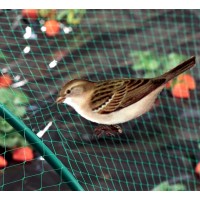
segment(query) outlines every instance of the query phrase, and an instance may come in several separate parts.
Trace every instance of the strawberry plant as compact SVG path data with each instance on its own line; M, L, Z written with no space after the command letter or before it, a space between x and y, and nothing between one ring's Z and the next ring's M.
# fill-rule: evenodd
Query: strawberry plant
M5 88L0 88L0 102L4 104L13 114L19 117L23 117L26 113L26 108L25 106L29 101L28 97L21 91L17 89ZM0 146L5 147L12 148L18 146L24 146L28 145L26 141L24 139L19 133L15 131L11 125L7 123L4 119L0 117Z
M185 60L188 57L174 53L170 53L167 57L165 56L160 56L151 51L131 51L129 55L133 63L132 69L138 71L136 70L141 70L144 72L144 76L145 78L149 78L153 77L158 76L169 70L173 67Z
M148 51L136 51L130 53L130 56L134 63L132 67L135 70L142 70L144 73L144 77L146 78L150 78L158 76L169 70L186 59L187 57L183 55L181 55L174 53L170 53L167 57L161 56L156 56L154 52ZM184 73L166 83L166 89L167 89L171 90L173 97L180 98L189 98L190 96L190 91L188 90L193 90L196 88L196 84L194 78L189 74Z
M82 19L86 12L84 9L76 9L56 10L40 9L39 11L38 9L39 16L45 20L44 26L46 29L45 31L47 36L54 36L58 34L60 32L61 22L66 24L69 25L76 25L80 24ZM63 24L62 27L64 27Z
M66 33L64 24L73 26L80 24L86 12L86 10L82 9L57 9L59 10L53 9L24 9L21 11L21 15L23 18L23 20L28 20L28 23L35 23L36 20L42 25L41 30L46 33L47 37L52 37L58 35L60 31L61 27L63 29L63 33Z
M4 104L13 114L17 116L23 118L26 113L26 105L29 101L29 98L21 91L20 90L9 87L12 82L12 81L11 77L7 74L6 74L0 77L0 103ZM13 159L17 161L28 161L32 160L33 156L32 150L27 146L29 145L25 139L4 119L0 116L0 145L1 147L5 147L11 149L18 147L25 146L24 150L24 154L22 156L22 154L18 148L18 151L14 150L13 153ZM0 155L0 167L4 167L7 165L7 161L2 157Z

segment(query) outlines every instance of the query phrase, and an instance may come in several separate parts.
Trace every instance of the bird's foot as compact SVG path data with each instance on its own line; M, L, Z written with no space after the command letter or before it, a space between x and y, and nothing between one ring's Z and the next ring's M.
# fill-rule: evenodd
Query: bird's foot
M114 136L117 134L115 133L121 134L122 132L122 130L120 126L118 125L100 125L96 127L94 131L98 138L105 134L107 136Z

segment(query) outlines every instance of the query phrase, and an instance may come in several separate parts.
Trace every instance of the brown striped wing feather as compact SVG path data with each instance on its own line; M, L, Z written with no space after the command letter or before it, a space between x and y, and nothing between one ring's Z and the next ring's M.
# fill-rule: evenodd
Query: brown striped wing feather
M101 114L105 114L113 112L124 108L138 101L163 84L167 81L163 78L157 78L155 79L127 79L113 80L103 81L96 83L94 90L94 92L91 98L91 104L90 104L93 111L98 113Z

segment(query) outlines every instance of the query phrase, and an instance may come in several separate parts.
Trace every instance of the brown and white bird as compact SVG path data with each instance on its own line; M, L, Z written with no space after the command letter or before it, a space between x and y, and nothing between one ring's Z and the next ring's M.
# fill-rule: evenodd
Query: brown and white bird
M115 125L126 122L130 120L138 117L145 113L151 109L158 95L162 90L167 82L184 72L195 65L195 58L194 56L189 59L185 61L169 71L158 77L152 78L141 78L137 79L133 78L124 78L120 79L106 80L95 82L90 81L81 79L77 79L70 81L63 86L56 101L58 103L62 103L67 104L71 106L83 117L93 122L104 125L96 129L96 135L101 135L101 129L106 132L107 131L106 135L113 135L112 132L117 130L121 132L120 127ZM110 127L105 125L111 125Z

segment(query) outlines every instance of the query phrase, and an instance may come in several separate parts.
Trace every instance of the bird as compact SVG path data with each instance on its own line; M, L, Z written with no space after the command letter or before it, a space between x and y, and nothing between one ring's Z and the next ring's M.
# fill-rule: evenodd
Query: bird
M119 124L127 122L133 119L137 118L146 113L152 108L156 99L159 94L164 88L166 83L192 67L195 65L195 56L192 57L181 63L167 72L157 77L151 78L125 78L117 79L101 80L97 82L83 79L75 79L68 82L63 85L56 100L57 103L63 103L68 105L74 108L76 112L80 114L84 118L95 123L100 124L95 130L95 134L99 137L103 134L115 136L115 132L122 133L122 130Z

